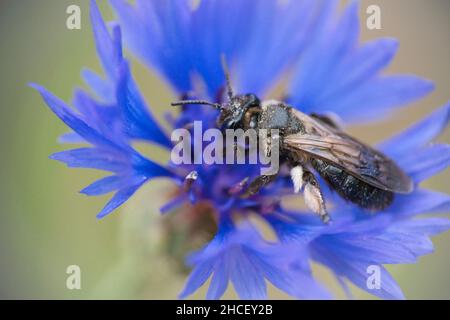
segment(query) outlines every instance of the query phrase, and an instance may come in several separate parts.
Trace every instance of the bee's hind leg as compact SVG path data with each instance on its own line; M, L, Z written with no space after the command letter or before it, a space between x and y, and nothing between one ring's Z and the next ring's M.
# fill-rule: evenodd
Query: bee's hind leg
M322 221L327 224L331 221L331 219L326 209L325 201L318 182L315 176L309 171L305 170L302 166L299 165L291 169L291 176L294 186L294 190L297 194L303 187L303 193L306 205L310 209L315 213L318 214Z

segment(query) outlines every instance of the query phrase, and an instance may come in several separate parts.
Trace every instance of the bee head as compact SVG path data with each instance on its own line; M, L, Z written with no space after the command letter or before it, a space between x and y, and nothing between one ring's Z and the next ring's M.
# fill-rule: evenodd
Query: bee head
M229 75L224 57L222 57L222 62L225 76L228 101L222 104L218 103L213 103L202 100L186 100L172 103L172 106L177 106L190 104L209 105L221 111L217 121L219 127L223 129L234 129L243 128L241 129L255 128L257 124L257 114L259 114L261 108L259 99L255 94L234 95L231 85Z
M237 95L231 97L228 103L224 104L224 108L221 113L218 119L218 125L223 129L229 129L248 128L255 127L256 125L254 116L261 110L259 98L253 94L245 94L243 95Z
M217 121L218 126L223 129L234 129L243 128L241 129L255 128L257 123L257 116L261 109L259 98L253 94L245 94L241 95L231 96L229 101L223 104L210 102L202 100L185 100L172 103L172 106L179 106L191 104L204 105L209 105L221 111Z

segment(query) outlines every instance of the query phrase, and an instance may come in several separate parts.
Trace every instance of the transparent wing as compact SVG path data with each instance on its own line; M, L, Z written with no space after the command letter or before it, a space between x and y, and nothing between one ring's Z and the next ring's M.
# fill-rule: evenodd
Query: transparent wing
M305 127L305 133L299 133L287 136L283 139L287 148L294 152L305 152L310 156L328 161L367 183L378 188L389 191L400 193L408 193L412 191L413 185L411 180L396 164L396 163L380 152L362 143L338 129L328 125L317 118L315 119L294 109L293 114L300 119Z

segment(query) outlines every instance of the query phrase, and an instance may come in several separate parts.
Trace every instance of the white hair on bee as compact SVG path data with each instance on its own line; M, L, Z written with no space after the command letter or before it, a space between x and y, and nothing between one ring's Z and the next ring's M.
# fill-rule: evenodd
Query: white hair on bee
M291 177L294 187L294 191L295 193L299 193L302 188L303 184L303 168L300 166L295 166L297 167L293 167L290 172Z
M304 197L305 203L309 209L320 216L321 220L325 223L329 223L331 219L325 209L325 205L323 197L320 189L316 186L310 183L306 183L304 191Z

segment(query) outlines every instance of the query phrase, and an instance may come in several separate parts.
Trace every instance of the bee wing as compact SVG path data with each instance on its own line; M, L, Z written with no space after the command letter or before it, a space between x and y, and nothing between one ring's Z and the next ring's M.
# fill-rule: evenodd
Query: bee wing
M336 128L329 126L325 123L310 117L298 111L293 111L295 115L301 120L305 128L306 133L299 133L287 136L283 139L287 148L295 152L303 151L313 157L325 160L330 162L365 182L380 189L400 193L408 193L412 191L413 185L411 179L390 159L378 151L364 144L353 138Z

